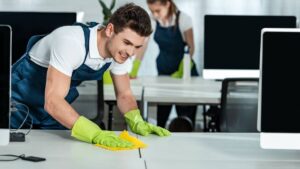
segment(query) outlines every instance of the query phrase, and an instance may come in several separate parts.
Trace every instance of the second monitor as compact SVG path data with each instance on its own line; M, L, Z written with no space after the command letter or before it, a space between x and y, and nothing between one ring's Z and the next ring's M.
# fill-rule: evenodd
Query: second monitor
M300 126L299 122L300 116L299 101L297 98L300 94L300 83L298 79L299 75L299 61L300 52L299 48L300 40L300 29L276 29L263 29L261 39L262 43L261 52L261 60L260 65L261 71L259 92L258 121L258 128L261 132L261 145L263 148L282 149L300 149Z
M205 15L204 32L204 60L203 77L210 79L221 79L231 77L259 77L259 66L260 40L261 30L264 28L296 28L296 16L273 16L241 15Z
M0 12L0 24L11 25L13 33L12 38L12 50L13 48L12 56L12 63L15 63L25 52L26 46L29 39L32 35L47 34L60 26L69 25L73 24L81 18L76 18L82 13L78 12L22 12Z

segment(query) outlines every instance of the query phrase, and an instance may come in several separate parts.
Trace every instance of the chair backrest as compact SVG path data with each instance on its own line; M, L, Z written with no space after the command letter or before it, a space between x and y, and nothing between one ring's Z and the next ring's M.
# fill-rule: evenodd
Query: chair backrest
M221 107L219 123L220 123L220 132L257 132L257 114L258 108L257 110L258 100L258 78L225 78L222 83Z

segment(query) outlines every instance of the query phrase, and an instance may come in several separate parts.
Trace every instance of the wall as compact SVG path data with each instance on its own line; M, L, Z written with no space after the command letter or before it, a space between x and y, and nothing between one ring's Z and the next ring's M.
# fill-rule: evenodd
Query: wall
M295 15L300 18L300 0L174 0L180 10L184 11L193 17L195 41L196 48L195 51L195 58L200 74L203 66L203 19L205 14L240 14L257 15L261 14L276 15ZM101 22L102 18L101 8L97 0L0 0L0 11L84 11L84 21L96 21ZM155 60L158 53L157 45L151 40L147 51L139 73L139 75L156 75L156 69ZM143 7L148 10L147 7L146 0L117 0L116 6L117 7L129 2L133 2ZM104 0L105 2L110 3L110 0Z

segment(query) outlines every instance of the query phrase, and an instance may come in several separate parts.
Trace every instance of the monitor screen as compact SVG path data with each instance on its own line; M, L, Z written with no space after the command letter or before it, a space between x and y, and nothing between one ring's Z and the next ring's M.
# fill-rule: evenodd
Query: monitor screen
M221 79L229 77L259 77L259 64L260 42L260 35L263 28L296 28L296 16L255 16L246 15L248 16L236 15L205 15L204 32L204 62L203 77L211 79Z
M8 26L0 25L0 129L8 129L9 127L9 121L10 101L10 75L11 55L11 28Z
M300 83L297 79L298 75L298 61L300 54L299 46L300 42L300 29L263 29L262 34L262 41L260 67L261 71L260 80L259 94L258 123L260 124L258 127L262 133L261 136L261 146L264 148L287 149L300 149L300 125L299 121L300 117L300 109L297 107L299 103L298 99L293 99L300 95Z
M0 24L4 24L12 26L13 36L12 43L12 63L14 63L25 53L27 43L30 37L34 35L43 34L47 34L60 26L69 25L73 24L76 20L76 12L0 12Z
M300 44L300 32L263 32L262 69L261 103L261 131L266 132L286 132L291 133L296 132L300 132L300 125L299 121L300 117L300 109L296 107L299 103L299 99L291 99L294 97L300 96L300 82L297 78L299 74L298 66L299 66L298 61L300 54L299 46Z

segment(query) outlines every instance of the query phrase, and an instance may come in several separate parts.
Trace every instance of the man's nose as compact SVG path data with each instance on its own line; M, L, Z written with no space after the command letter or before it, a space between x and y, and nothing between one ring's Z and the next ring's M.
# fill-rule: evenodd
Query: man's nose
M129 55L129 56L133 56L135 52L135 48L134 47L130 47L127 52Z

